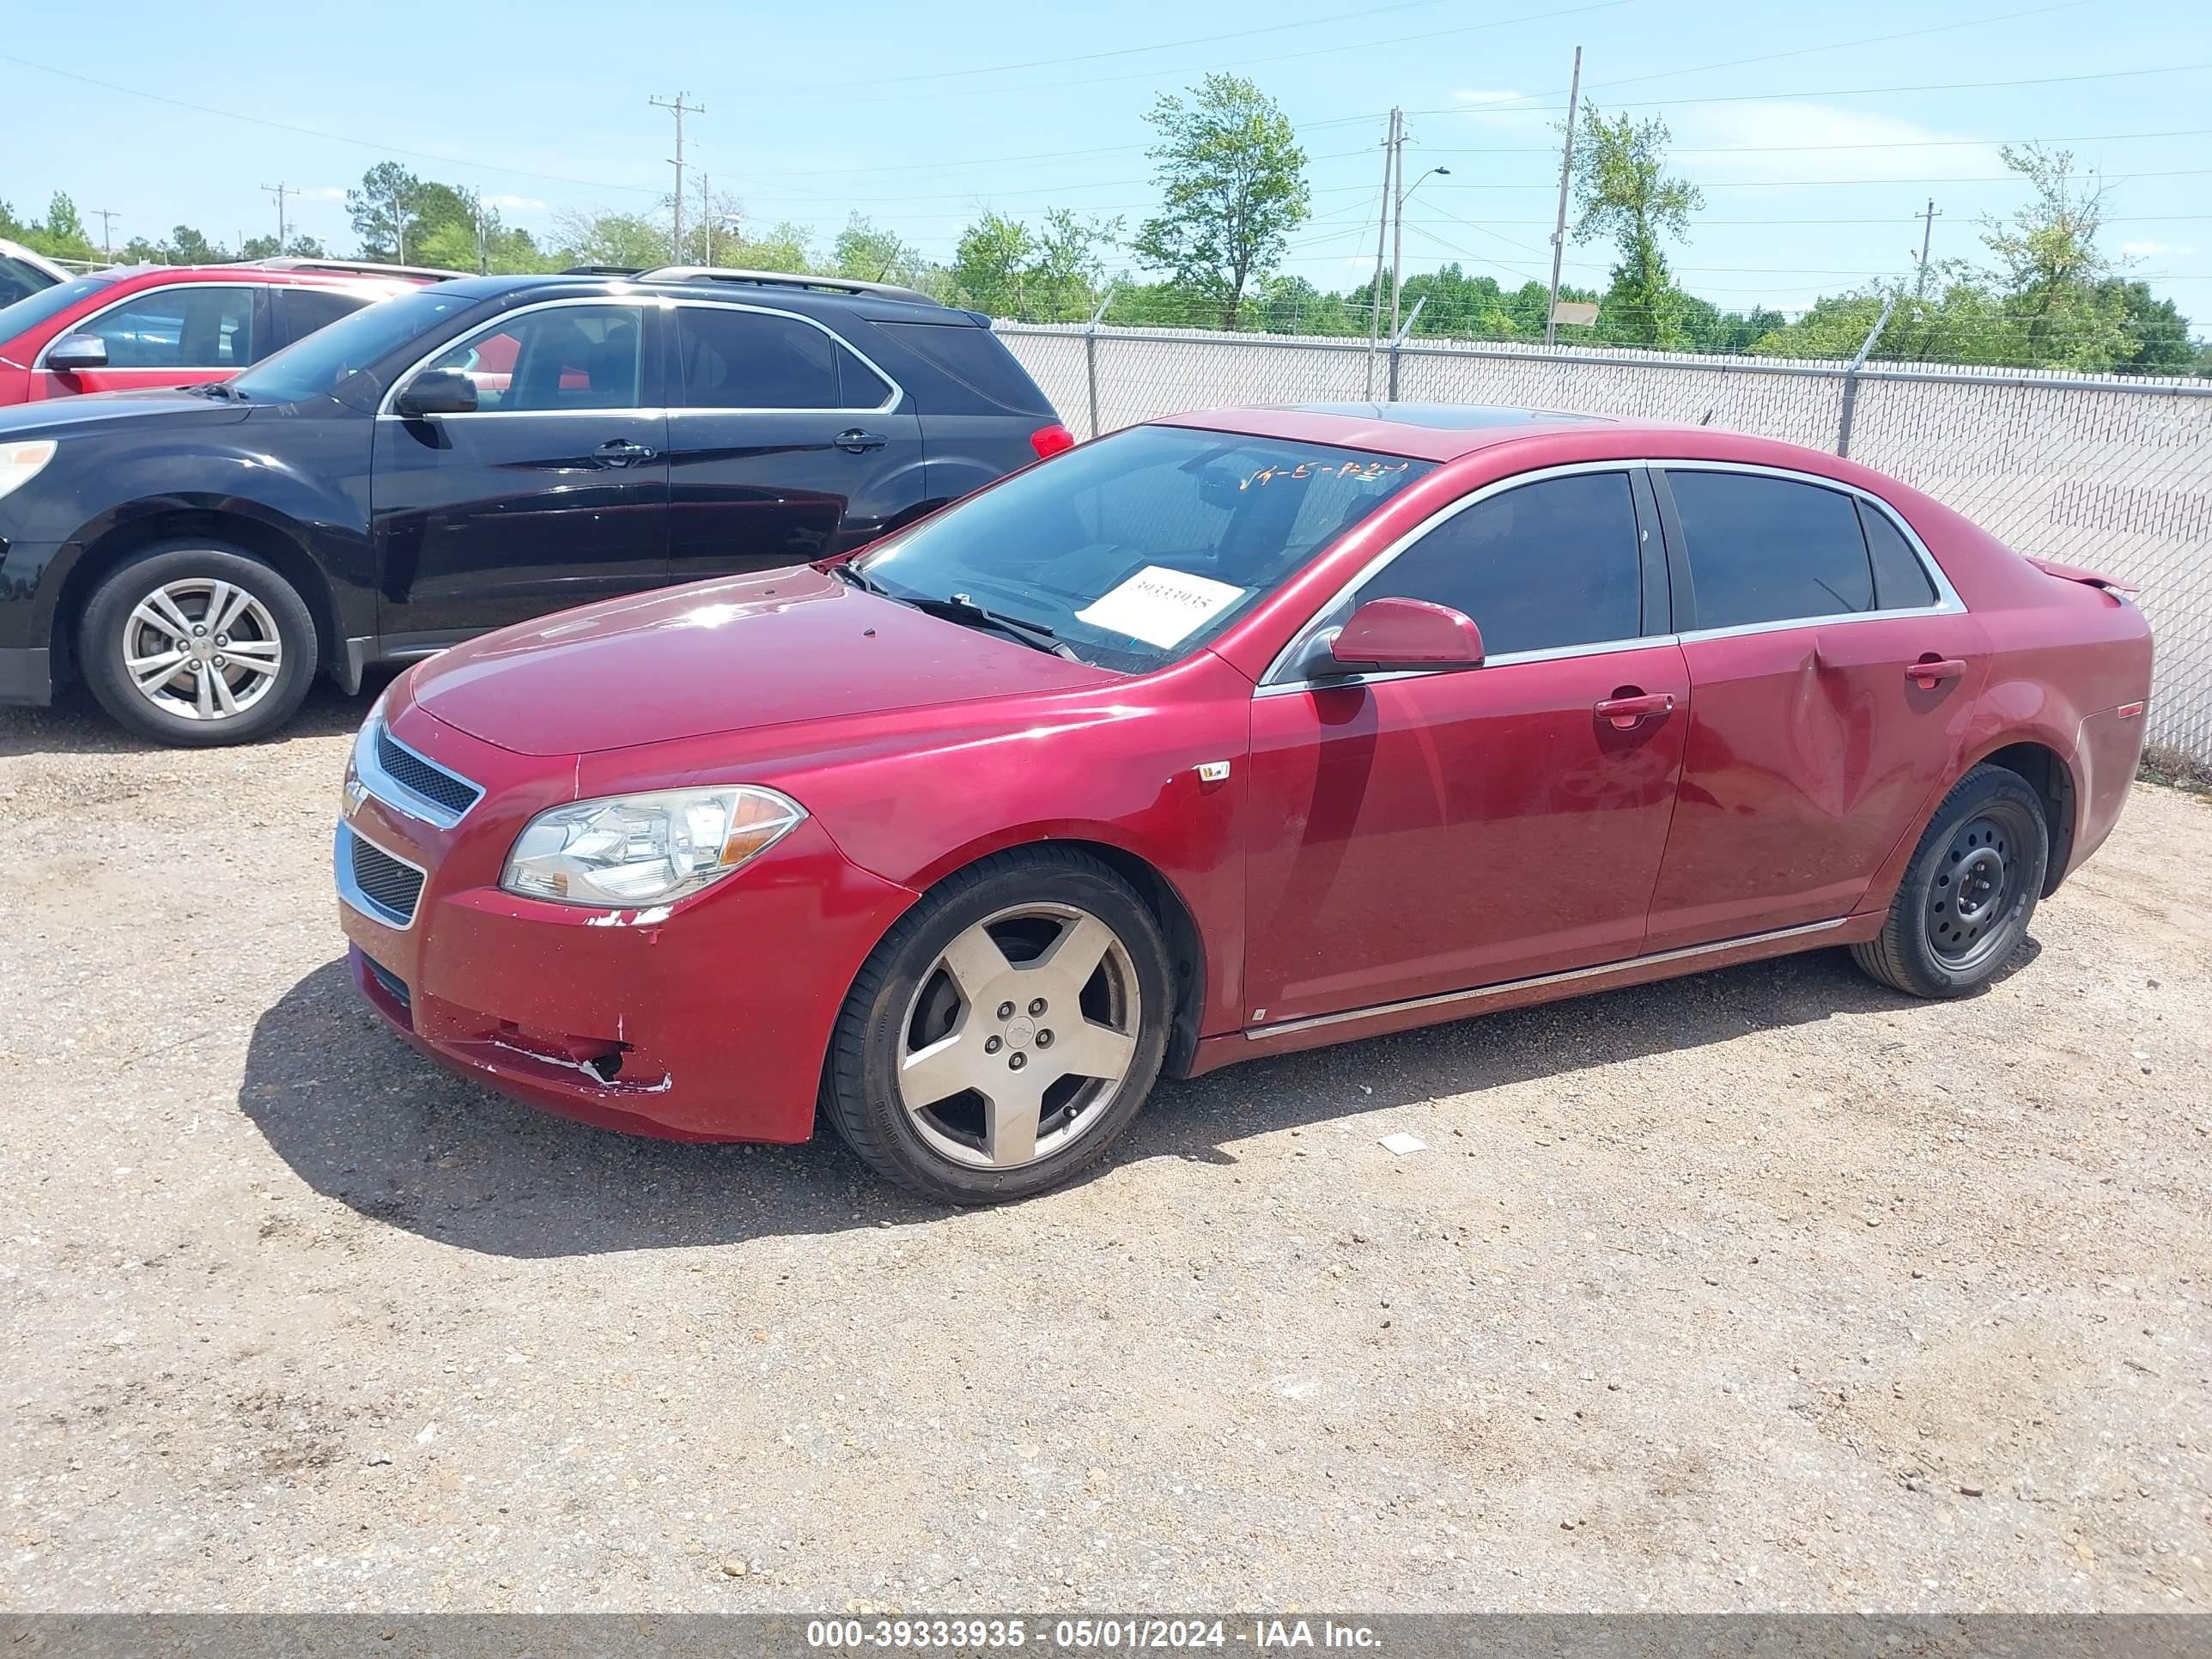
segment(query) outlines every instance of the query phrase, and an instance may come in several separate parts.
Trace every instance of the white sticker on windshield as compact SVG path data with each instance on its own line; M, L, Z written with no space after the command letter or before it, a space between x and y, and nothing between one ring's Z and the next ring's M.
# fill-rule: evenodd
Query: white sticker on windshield
M1146 566L1075 615L1079 620L1162 647L1171 647L1244 596L1246 589L1201 576L1156 566Z

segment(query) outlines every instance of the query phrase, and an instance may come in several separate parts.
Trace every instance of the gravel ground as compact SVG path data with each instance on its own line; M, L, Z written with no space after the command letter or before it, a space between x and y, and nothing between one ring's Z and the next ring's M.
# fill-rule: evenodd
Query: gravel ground
M2140 785L2115 841L2038 916L2030 961L1965 1004L1917 1005L1876 989L1834 951L1231 1070L1162 1092L1102 1175L1073 1190L991 1213L942 1213L878 1186L834 1142L760 1152L631 1141L537 1115L429 1068L353 1002L325 864L344 746L365 706L321 693L286 742L201 755L143 750L83 708L0 715L0 1054L9 1088L0 1286L7 1314L5 1610L1407 1607L2212 1609L2211 1325L2212 805ZM1376 1141L1398 1130L1427 1148L1395 1158Z

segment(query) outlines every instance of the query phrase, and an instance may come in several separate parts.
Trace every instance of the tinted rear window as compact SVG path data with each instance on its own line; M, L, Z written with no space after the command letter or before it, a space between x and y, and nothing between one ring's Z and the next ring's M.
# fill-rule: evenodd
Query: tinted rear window
M1783 478L1720 471L1670 470L1667 475L1681 523L1695 597L1697 628L1709 629L1828 617L1872 610L1875 599L1872 572L1853 497L1841 492Z
M1018 414L1056 418L1051 404L1001 341L986 328L970 324L922 324L876 320L870 325L896 344L904 347L992 408Z
M1910 609L1936 605L1937 597L1934 586L1916 554L1885 513L1863 501L1857 503L1860 518L1872 557L1878 609L1887 610Z

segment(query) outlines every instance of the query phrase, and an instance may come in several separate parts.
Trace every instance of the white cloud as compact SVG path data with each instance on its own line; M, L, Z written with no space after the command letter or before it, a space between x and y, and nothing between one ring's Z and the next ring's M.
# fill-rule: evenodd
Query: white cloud
M2193 248L2182 247L2158 240L2126 240L2120 244L2120 253L2128 258L2147 258L2173 255L2186 255L2194 252Z
M1672 123L1672 147L1677 165L1697 179L1880 181L1998 174L2005 170L1994 146L1952 141L1954 136L1904 118L1783 100L1696 106Z
M338 203L344 201L347 192L343 187L332 186L303 187L293 193L301 200L305 202Z
M541 199L515 195L493 194L485 196L482 198L485 205L503 211L543 211L548 204Z

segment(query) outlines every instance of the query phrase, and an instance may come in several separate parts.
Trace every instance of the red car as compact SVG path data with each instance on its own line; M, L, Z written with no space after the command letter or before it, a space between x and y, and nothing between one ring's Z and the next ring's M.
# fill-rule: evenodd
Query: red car
M1024 471L848 559L613 600L484 637L409 670L365 723L347 776L336 871L357 985L396 1030L448 1066L538 1106L592 1123L677 1139L800 1141L822 1115L881 1173L939 1200L972 1203L1035 1194L1097 1163L1162 1075L1832 945L1898 991L1949 998L1985 985L2021 944L2035 906L2111 832L2137 765L2153 651L2143 617L2103 577L2020 556L1939 503L1848 460L1747 436L1514 410L1362 405L1198 413L1122 431Z
M279 349L376 300L461 273L349 262L285 259L209 266L137 266L98 271L41 289L0 309L0 406L105 391L186 386L227 380Z

